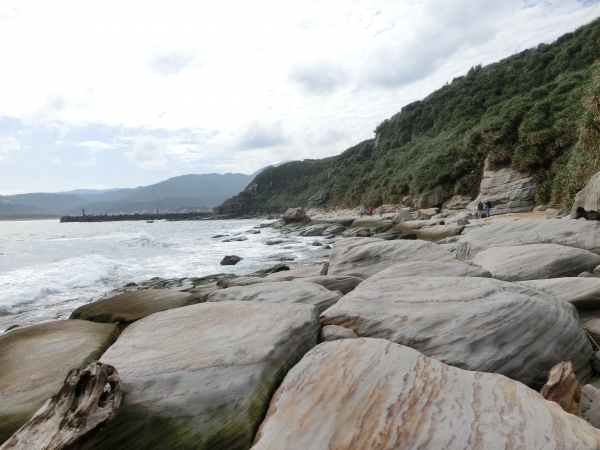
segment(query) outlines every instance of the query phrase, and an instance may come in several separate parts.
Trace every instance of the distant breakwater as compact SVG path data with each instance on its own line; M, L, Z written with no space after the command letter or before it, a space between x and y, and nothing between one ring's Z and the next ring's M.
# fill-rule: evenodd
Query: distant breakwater
M212 218L212 214L208 212L189 212L187 213L173 213L151 214L147 213L139 214L97 215L67 216L60 217L60 222L98 222L121 221L133 221L144 220L148 221L155 220L183 221L194 220L203 220Z

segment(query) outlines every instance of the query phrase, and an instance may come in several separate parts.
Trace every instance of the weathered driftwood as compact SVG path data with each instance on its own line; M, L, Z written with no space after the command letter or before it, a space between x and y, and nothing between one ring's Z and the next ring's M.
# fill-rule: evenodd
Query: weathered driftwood
M18 431L1 446L0 450L45 450L78 449L90 435L98 430L113 417L120 405L123 395L123 391L117 370L112 366L95 361L83 369L72 369L67 376L60 392L46 402L27 423L22 426Z
M540 392L546 399L557 403L567 412L580 417L580 410L581 388L574 373L571 361L564 361L553 366L548 375L548 380L542 388Z

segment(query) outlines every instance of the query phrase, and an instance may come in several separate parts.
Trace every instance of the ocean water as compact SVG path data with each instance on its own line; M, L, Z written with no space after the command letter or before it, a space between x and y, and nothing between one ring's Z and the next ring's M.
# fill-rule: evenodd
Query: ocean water
M66 319L74 309L92 300L100 298L108 292L129 282L140 282L154 277L169 278L197 277L222 272L242 274L273 266L281 256L296 259L292 262L285 262L292 267L317 264L328 259L328 251L309 244L320 238L288 237L271 228L256 228L266 221L246 220L214 221L210 220L173 222L157 221L150 223L143 221L91 223L60 223L56 220L34 221L0 221L0 333L15 325L24 326L51 320ZM223 266L219 264L223 256L233 254L241 256L244 260L234 266ZM222 242L228 237L247 236L246 241ZM284 239L280 245L266 245L267 240ZM260 234L249 234L250 230L260 230ZM212 238L217 234L229 235L221 238Z

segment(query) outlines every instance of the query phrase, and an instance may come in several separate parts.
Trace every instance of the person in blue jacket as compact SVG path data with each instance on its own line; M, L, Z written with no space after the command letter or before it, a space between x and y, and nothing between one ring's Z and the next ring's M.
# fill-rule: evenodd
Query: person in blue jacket
M481 200L479 200L477 205L477 209L478 219L481 219L483 214L483 210L484 208L483 204Z
M486 200L485 202L485 206L487 213L487 217L490 217L491 215L491 209L493 206L490 200Z

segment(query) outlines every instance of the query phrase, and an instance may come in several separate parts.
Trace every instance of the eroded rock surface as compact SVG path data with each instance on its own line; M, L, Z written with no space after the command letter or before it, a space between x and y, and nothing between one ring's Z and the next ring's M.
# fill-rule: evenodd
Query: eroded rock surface
M600 262L600 256L587 250L555 244L529 244L531 245L506 246L491 248L479 252L471 262L490 272L493 278L508 281L515 281L534 280L565 277L576 277L579 273L595 268Z
M322 342L327 341L331 341L343 339L356 339L357 335L351 330L343 327L332 325L327 325L322 328L319 341Z
M195 287L187 291L189 293L194 295L198 298L198 302L204 302L211 293L221 289L221 287L214 285L210 285L208 286L203 286Z
M300 222L306 220L310 220L308 217L304 208L288 208L284 214L283 219L285 223Z
M99 359L104 352L117 338L119 334L115 325L78 320L62 320L14 330L0 337L0 443L4 442L20 427L29 420L48 399L59 392L70 369L83 367L92 361Z
M317 310L309 305L272 304L249 302L225 302L221 303L205 303L158 313L134 323L125 330L118 341L101 360L118 368L125 395L116 417L92 442L92 449L211 449L242 450L250 447L256 430L263 417L272 394L279 385L286 372L299 361L306 352L316 345L319 331Z
M600 445L600 432L581 419L566 413L555 403L546 401L540 394L519 383L500 375L466 371L446 365L408 348L380 339L350 339L323 343L311 350L288 374L272 399L267 415L258 432L252 450L307 450L355 449L386 450L390 449L449 450L479 449L492 450L519 449L536 450L559 449L597 449Z
M199 298L194 294L162 289L145 289L125 293L109 298L86 304L75 310L69 318L87 320L95 322L116 323L130 323L160 311L191 305L200 302Z
M596 428L600 428L600 390L589 384L582 387L582 394L580 404L580 414L581 418L589 423Z
M272 303L303 303L313 305L321 312L335 304L340 298L339 294L331 291L320 285L313 283L304 283L284 281L269 283L262 283L249 286L237 287L233 287L217 291L209 295L208 302L238 301L246 301Z
M574 219L584 218L590 220L600 220L600 171L593 176L582 190L577 193L574 202L571 213L571 218Z
M591 310L587 311L583 310L580 310L579 313L580 320L582 325L586 330L594 341L600 346L600 311L596 310Z
M457 244L456 258L468 260L473 259L479 252L492 247L511 246L533 244L556 244L588 250L600 255L600 222L581 220L518 220L501 222L471 230L460 238Z
M349 276L319 275L321 276L306 277L304 278L296 278L291 281L300 282L308 282L318 284L331 291L340 291L344 295L353 290L363 281L361 278Z
M448 261L415 261L398 263L374 275L370 279L372 283L376 283L376 279L382 278L387 279L391 277L409 277L413 276L426 277L461 277L470 276L491 278L491 274L485 270L458 260Z
M337 325L352 329L359 337L378 337L411 347L431 357L460 368L502 374L539 389L545 382L549 370L560 361L571 360L579 380L586 380L591 372L589 361L592 354L592 348L579 322L576 309L570 304L544 293L511 283L487 278L471 277L444 277L434 278L414 277L398 278L392 275L388 278L380 277L367 280L321 315L321 325Z
M485 160L483 178L480 185L480 193L478 197L466 207L469 211L477 211L477 204L479 200L485 201L490 200L493 205L493 213L502 214L508 213L527 212L532 211L535 206L535 199L534 197L536 185L535 179L526 173L516 171L509 167L494 169L487 159Z
M416 239L431 241L436 241L453 236L459 236L463 230L465 226L459 226L455 223L450 225L444 225L440 224L431 226L416 227L412 226L414 222L407 222L396 225L389 231L396 233L399 238L402 238L406 236L414 235ZM421 221L425 223L429 221Z
M600 278L591 277L587 278L577 277L566 277L564 278L557 278L541 280L520 281L518 284L542 291L568 302L574 305L577 309L590 310L600 310Z
M301 267L293 270L281 271L276 273L270 274L265 277L266 280L284 280L289 281L296 278L301 278L325 275L327 274L327 266L323 265L319 265L317 266L311 266Z
M545 399L556 402L566 412L579 417L580 411L581 388L573 371L573 367L571 361L564 361L557 364L550 370L546 384L542 388L540 392Z
M434 260L444 262L451 262L456 260L451 253L434 243L423 241L411 241L403 240L389 241L367 238L348 238L337 242L332 246L328 275L348 275L365 279L397 263L403 262L424 261Z

